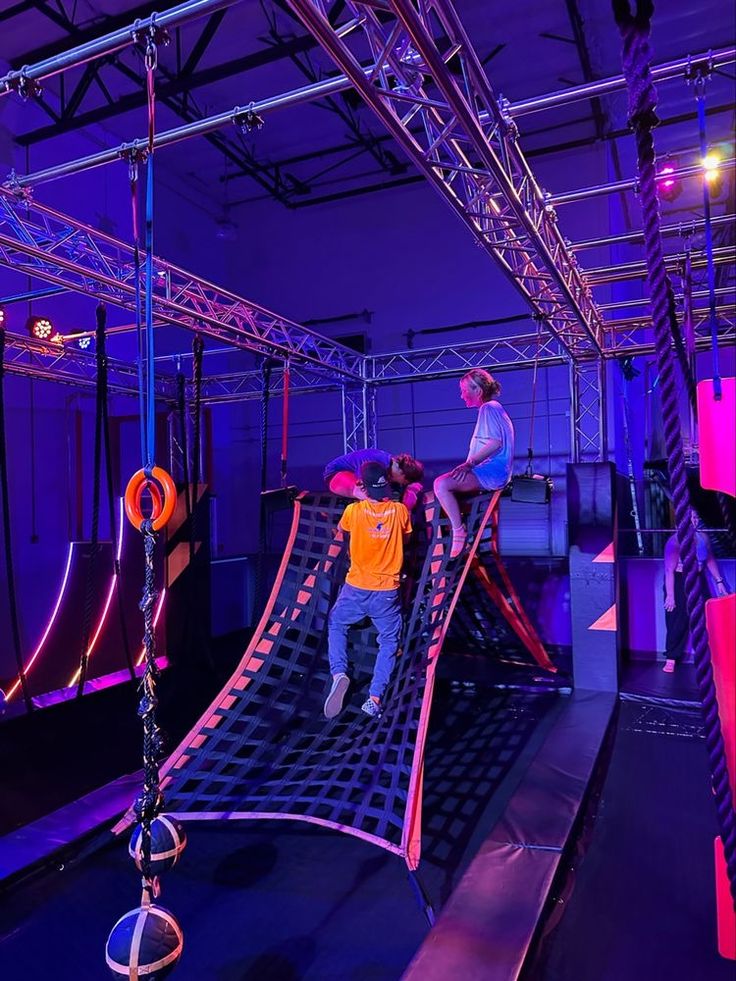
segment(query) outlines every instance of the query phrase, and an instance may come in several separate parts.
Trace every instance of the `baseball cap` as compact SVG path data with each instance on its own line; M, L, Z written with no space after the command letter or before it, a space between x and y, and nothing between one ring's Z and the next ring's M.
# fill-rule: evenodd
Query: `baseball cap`
M382 500L391 495L391 489L386 468L378 462L365 462L361 468L361 481L366 492L369 497L375 500Z

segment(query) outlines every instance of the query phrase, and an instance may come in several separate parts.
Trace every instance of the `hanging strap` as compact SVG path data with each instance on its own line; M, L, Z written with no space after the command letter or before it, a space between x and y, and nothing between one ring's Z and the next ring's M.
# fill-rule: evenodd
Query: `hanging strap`
M533 316L537 323L537 339L534 362L532 388L531 413L530 417L529 438L527 454L527 465L525 471L525 476L533 477L533 443L536 413L537 389L538 373L542 331L544 318L540 313Z
M289 361L284 362L283 377L283 399L282 422L282 438L280 467L281 487L285 487L287 478L288 444L289 409L290 387L290 370Z
M99 546L99 519L101 488L101 461L104 417L104 406L107 401L107 361L105 353L106 308L101 302L96 309L95 349L96 353L96 387L92 514L90 552L85 585L82 625L82 644L76 698L82 698L87 677L91 627ZM113 553L116 546L113 540Z
M719 360L718 333L715 286L715 267L713 255L713 247L710 192L707 178L704 172L702 179L704 224L709 298L709 322L711 338L713 373L713 388L715 400L720 400L722 396L722 389ZM705 77L701 71L696 78L695 83L701 162L705 161L708 151L706 128L705 97Z

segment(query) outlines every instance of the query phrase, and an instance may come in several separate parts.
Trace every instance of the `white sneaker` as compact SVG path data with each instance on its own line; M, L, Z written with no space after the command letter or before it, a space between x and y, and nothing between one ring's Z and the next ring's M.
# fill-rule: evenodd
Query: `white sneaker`
M347 692L350 682L349 677L344 673L338 673L333 678L331 687L324 704L324 712L325 718L330 719L335 718L342 710L345 696Z
M676 663L674 659L667 659L662 669L666 673L674 673Z

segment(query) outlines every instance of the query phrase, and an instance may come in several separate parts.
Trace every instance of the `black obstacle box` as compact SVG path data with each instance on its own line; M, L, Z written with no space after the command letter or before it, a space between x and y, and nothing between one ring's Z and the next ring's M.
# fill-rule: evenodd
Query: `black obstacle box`
M537 474L526 474L513 477L511 489L511 499L518 502L540 504L550 503L553 487L553 481L548 477Z

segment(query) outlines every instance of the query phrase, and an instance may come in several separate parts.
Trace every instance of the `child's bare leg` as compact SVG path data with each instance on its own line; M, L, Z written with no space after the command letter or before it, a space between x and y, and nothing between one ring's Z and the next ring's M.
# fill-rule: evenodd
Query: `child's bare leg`
M367 496L365 492L359 484L355 474L348 471L339 471L330 478L329 485L329 490L334 494L344 497L353 498L359 500L364 500Z
M437 478L434 483L434 490L437 498L450 520L453 536L452 545L450 554L453 559L461 553L466 541L466 530L463 526L457 494L474 492L482 489L476 477L471 473L464 474L462 481L448 472Z

